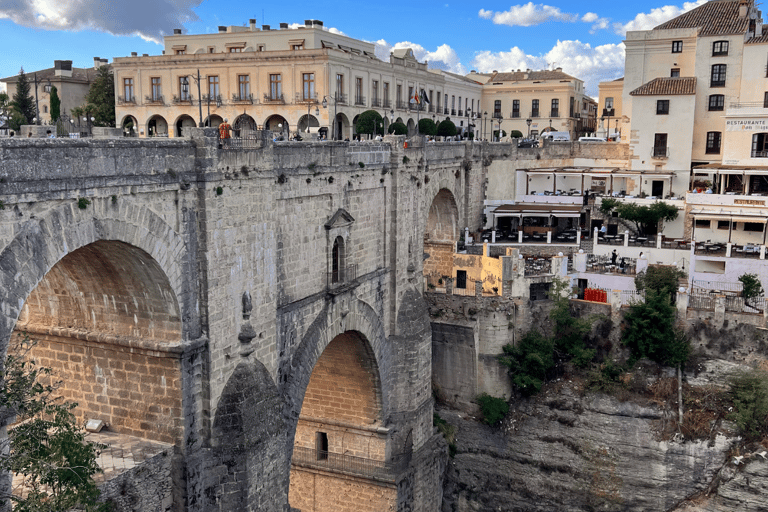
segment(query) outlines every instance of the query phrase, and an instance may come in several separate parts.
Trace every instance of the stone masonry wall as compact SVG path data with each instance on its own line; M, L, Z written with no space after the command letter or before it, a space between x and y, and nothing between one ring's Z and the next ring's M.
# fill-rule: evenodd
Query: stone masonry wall
M291 473L290 495L290 503L294 510L302 512L396 512L397 490L394 484L372 481L372 480L300 468L294 468Z
M166 451L155 456L101 485L101 500L111 504L113 512L137 512L141 511L166 512L178 509L178 504L173 503L174 498L172 484L173 455L171 451Z

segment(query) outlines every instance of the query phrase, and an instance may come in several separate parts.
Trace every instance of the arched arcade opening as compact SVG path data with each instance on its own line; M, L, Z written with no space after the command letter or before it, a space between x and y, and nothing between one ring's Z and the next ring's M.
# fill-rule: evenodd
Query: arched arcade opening
M426 221L424 236L424 250L429 256L424 263L424 277L438 279L453 276L453 267L454 255L459 237L459 213L457 204L453 193L447 189L441 189L436 195L430 206Z
M360 332L348 331L335 337L327 346L315 364L304 397L294 439L290 479L289 500L292 507L301 510L353 510L361 512L375 512L394 509L397 502L397 491L391 465L387 464L388 432L383 423L381 383L375 356L368 341Z

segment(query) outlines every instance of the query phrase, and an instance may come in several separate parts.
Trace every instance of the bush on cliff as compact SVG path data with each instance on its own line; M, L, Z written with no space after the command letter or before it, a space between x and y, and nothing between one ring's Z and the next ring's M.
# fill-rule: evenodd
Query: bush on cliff
M547 373L554 365L554 341L546 337L537 331L530 331L520 339L517 345L506 344L503 348L503 353L499 358L500 362L508 367L513 384L523 395L528 396L538 393L543 385Z
M480 407L485 423L491 426L494 426L501 422L505 417L509 410L509 405L506 400L488 395L486 392L477 397L477 401Z
M757 370L739 373L730 378L731 394L735 408L728 417L738 425L746 441L758 441L764 436L768 436L768 372Z

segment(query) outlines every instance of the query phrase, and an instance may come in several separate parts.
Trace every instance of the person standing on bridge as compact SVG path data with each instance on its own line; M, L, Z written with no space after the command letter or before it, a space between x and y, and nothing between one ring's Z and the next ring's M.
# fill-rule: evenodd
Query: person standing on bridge
M223 144L227 142L230 137L231 127L228 122L228 118L225 118L223 123L219 124L219 137Z

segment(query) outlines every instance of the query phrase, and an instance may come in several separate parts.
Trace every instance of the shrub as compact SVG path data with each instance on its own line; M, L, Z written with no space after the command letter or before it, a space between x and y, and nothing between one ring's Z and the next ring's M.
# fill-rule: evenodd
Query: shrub
M443 436L448 444L450 457L454 457L457 451L455 435L456 433L456 427L450 424L445 420L440 417L438 413L433 413L433 424Z
M388 133L396 135L407 135L408 130L406 125L401 122L396 122L389 125L388 129Z
M77 204L79 209L85 210L91 203L87 198L79 198Z
M759 441L764 435L768 435L768 373L759 370L745 371L734 375L730 378L731 394L734 404L734 411L729 414L728 418L736 423L747 441Z
M378 133L382 124L382 118L380 114L374 110L367 110L359 115L355 124L355 133L362 134L371 134Z
M747 300L753 298L758 297L763 295L764 291L760 281L756 274L744 274L737 279L742 283L743 287L742 296Z
M574 364L580 367L586 367L595 356L596 350L584 348L584 337L592 330L592 319L575 318L571 313L569 296L571 291L569 281L561 279L555 279L548 296L554 301L554 306L550 313L550 317L554 324L554 340L555 346L560 353L573 359Z
M437 129L437 136L454 136L458 133L455 125L449 118L447 118L438 124Z
M547 373L554 365L553 355L554 351L554 342L537 331L528 331L515 346L508 344L503 347L503 353L499 358L500 362L509 368L509 372L512 378L513 385L524 395L529 396L540 391Z
M512 130L510 133L510 137L515 138L521 138L523 137L523 133L518 130Z
M644 302L632 304L628 312L625 316L625 327L622 333L622 342L630 348L632 361L645 357L662 364L675 367L683 365L687 360L690 353L690 346L687 336L674 325L676 309L672 306L668 293L664 293L664 289L660 292L651 288L646 290L646 297Z
M491 426L495 426L504 419L509 410L509 405L506 400L483 393L483 394L477 397L477 401L480 407L485 423Z
M419 132L421 135L425 135L432 136L437 135L437 126L433 120L428 118L425 118L420 120L418 124Z

